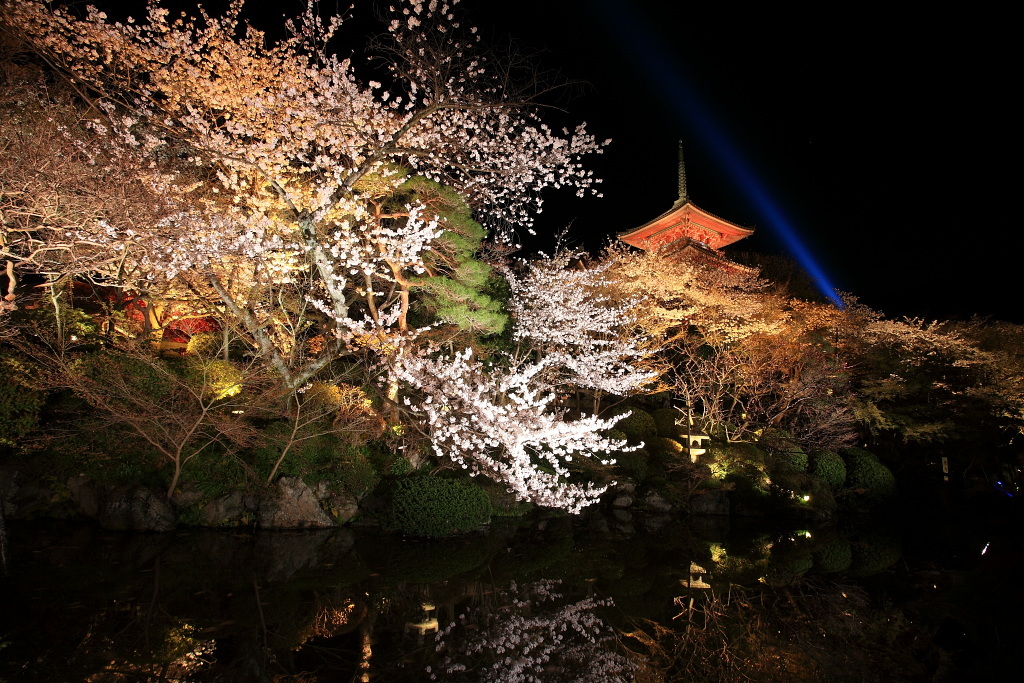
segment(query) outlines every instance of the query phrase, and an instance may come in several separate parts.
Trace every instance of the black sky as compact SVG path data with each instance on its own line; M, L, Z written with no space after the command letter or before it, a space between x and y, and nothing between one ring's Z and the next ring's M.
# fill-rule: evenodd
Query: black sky
M1019 80L1008 15L961 7L954 13L831 3L798 9L779 3L714 3L702 5L656 0L519 0L514 3L464 0L471 21L496 38L512 34L525 44L549 50L540 60L571 78L588 82L591 87L567 105L571 120L586 120L595 134L614 142L594 165L604 179L604 200L553 197L538 222L543 231L555 231L572 221L571 236L588 248L598 248L610 233L633 227L665 211L676 198L676 139L684 140L690 196L703 209L757 230L756 236L732 247L777 253L788 252L746 187L739 185L708 135L680 112L680 96L705 111L742 156L835 285L892 316L963 317L976 313L1024 323L1024 314L1017 302L1019 222L1011 206L1017 194L1019 142L1015 101ZM679 75L684 92L663 77L665 72ZM665 63L651 63L650 51L661 50Z

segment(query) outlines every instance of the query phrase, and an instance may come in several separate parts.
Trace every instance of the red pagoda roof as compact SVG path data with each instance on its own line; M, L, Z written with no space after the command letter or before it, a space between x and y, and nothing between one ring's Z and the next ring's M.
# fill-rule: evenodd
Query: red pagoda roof
M687 200L685 203L675 205L668 211L638 228L619 234L619 239L635 247L646 250L654 250L676 241L685 240L694 240L702 243L713 249L719 249L752 234L753 230L727 221L707 212Z
M679 197L675 204L666 212L637 228L619 234L619 239L632 246L645 250L656 250L678 241L684 245L694 240L714 250L722 248L752 234L753 229L743 227L714 215L693 204L689 199L686 186L686 178L682 155L682 149L680 143L679 160Z

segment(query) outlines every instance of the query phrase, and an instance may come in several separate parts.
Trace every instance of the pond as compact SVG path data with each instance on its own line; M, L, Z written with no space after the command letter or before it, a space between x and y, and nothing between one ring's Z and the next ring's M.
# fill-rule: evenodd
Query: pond
M822 530L711 518L678 520L664 517L618 519L592 515L581 519L501 520L486 532L444 542L408 541L372 530L249 533L188 530L165 534L114 533L77 523L10 523L10 572L0 582L0 681L421 681L950 680L1019 674L1021 544L1015 525L953 518Z

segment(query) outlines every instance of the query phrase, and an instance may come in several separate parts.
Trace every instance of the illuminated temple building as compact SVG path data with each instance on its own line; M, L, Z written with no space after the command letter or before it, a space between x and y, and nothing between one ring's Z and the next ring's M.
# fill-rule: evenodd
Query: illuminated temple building
M725 258L718 250L752 234L753 229L743 227L714 215L702 209L691 201L687 192L685 167L680 142L679 155L678 198L668 211L636 228L617 234L620 240L634 247L648 251L659 250L676 258L693 258L725 264L734 267L738 266Z

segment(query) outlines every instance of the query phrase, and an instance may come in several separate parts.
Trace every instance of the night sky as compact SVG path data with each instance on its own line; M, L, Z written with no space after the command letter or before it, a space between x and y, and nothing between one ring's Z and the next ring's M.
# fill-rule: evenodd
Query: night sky
M963 317L976 313L1024 323L1024 312L1018 304L1020 221L1010 202L1017 197L1019 136L1010 119L1020 79L1011 50L1008 16L961 8L956 15L832 3L799 11L780 4L686 3L645 0L519 0L513 3L465 0L471 20L492 36L515 36L525 45L547 49L540 62L590 86L568 103L569 121L586 120L597 137L614 141L594 166L604 180L603 200L553 196L538 222L543 234L571 224L570 237L583 247L597 249L615 232L635 227L668 209L676 197L676 146L683 139L690 198L703 209L758 231L755 236L729 248L794 255L768 213L773 210L800 238L833 286L892 316ZM750 178L760 185L760 193L750 190Z
M684 143L690 198L702 208L757 232L729 249L799 256L783 233L793 231L831 285L892 316L966 317L976 313L1024 324L1024 308L1018 305L1020 220L1011 206L1018 193L1020 142L1011 100L1021 88L1013 20L998 11L959 6L957 12L837 3L794 9L779 3L689 3L660 0L462 0L462 11L491 43L513 40L523 48L543 50L536 61L574 83L548 102L563 108L543 115L553 124L572 126L585 120L596 137L614 141L591 165L603 180L603 198L578 199L569 191L549 193L536 227L541 239L523 240L528 250L553 247L551 236L569 226L569 243L596 252L616 233L639 225L667 210L677 197L677 140ZM356 42L382 26L368 18L388 0L357 1L343 38ZM246 14L267 29L305 3L249 0ZM321 2L325 14L349 3ZM104 8L141 3L100 0ZM342 53L361 51L355 44L338 46ZM213 0L204 4L216 11L227 3ZM195 6L175 0L173 7Z

